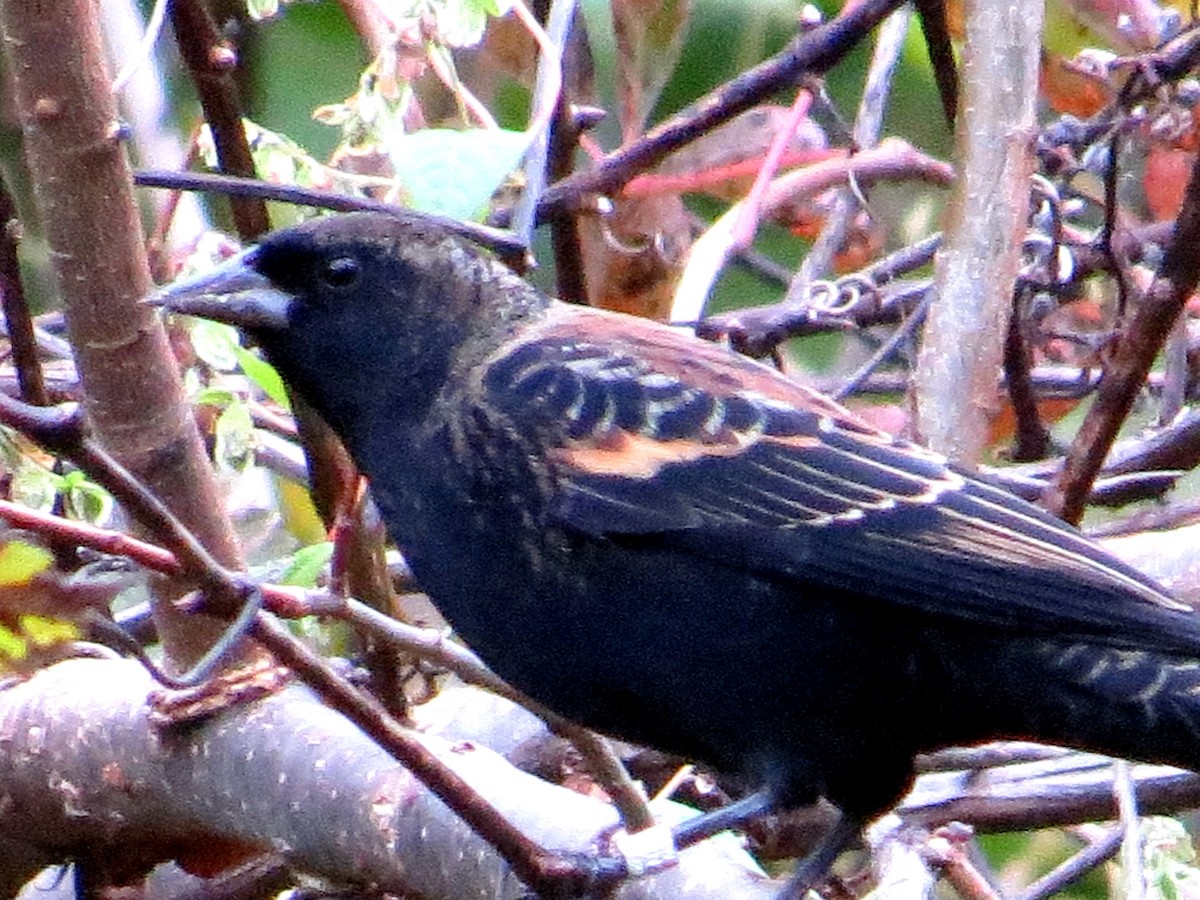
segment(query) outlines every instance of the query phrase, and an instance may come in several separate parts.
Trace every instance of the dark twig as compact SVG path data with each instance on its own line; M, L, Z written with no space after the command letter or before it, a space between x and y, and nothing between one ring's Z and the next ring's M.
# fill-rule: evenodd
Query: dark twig
M293 669L332 707L345 715L398 761L416 774L421 781L502 855L522 881L536 890L560 895L564 888L580 893L623 876L623 866L611 859L595 860L587 871L573 861L564 859L537 846L481 798L462 777L449 768L396 721L376 699L360 691L331 667L327 660L293 636L273 618L260 613L251 632L252 636L270 650L279 661Z
M43 407L49 402L44 378L40 362L36 335L23 287L17 251L20 228L15 205L4 178L0 176L0 296L12 353L22 397L26 402Z
M228 616L240 607L239 599L244 595L245 585L228 572L171 512L166 506L94 441L85 436L83 415L79 409L65 411L57 407L33 407L0 394L0 422L23 433L45 448L76 463L122 503L129 512L158 536L179 561L184 571L195 576L206 589L212 591L210 611Z
M508 232L473 223L422 213L392 204L327 191L269 183L255 179L216 174L188 172L184 173L144 170L135 174L134 181L139 186L179 190L200 191L301 205L341 212L376 211L399 217L420 218L435 227L447 229L494 252L515 269L526 264L527 249Z
M1027 292L1019 288L1014 292L1013 307L1009 321L1004 350L1003 364L1008 394L1016 418L1016 433L1011 455L1013 461L1028 461L1044 458L1050 449L1050 433L1041 418L1030 374L1030 361L1024 334L1025 319L1024 312L1026 305L1023 301Z
M251 178L255 177L255 167L245 133L242 117L243 111L233 78L237 57L235 50L225 41L205 5L199 0L173 0L168 7L173 30L181 55L199 95L205 118L212 132L220 169L227 174ZM270 230L270 223L265 204L261 199L236 195L230 202L238 234L244 242L253 240Z
M753 355L762 355L787 339L821 331L835 330L852 324L860 326L900 321L900 317L911 313L911 309L902 303L893 303L891 298L902 298L910 304L917 298L902 288L877 298L870 290L861 293L864 303L847 306L838 317L818 313L804 296L798 303L780 303L748 308L707 318L697 325L697 335L711 339L728 337L734 345ZM879 288L900 277L931 262L940 244L941 235L934 235L894 253L858 272L838 280L835 284L873 285Z
M1091 844L1030 885L1012 900L1043 900L1068 888L1096 867L1113 858L1120 849L1124 836L1123 828L1115 827L1108 831L1102 839Z
M921 25L938 89L946 121L953 124L956 117L958 94L958 78L954 53L947 21L946 4L940 0L916 0L915 4L920 16Z
M1115 819L1118 813L1112 791L1111 759L1075 752L1063 758L1003 767L979 773L941 773L920 778L914 791L897 810L909 822L935 827L955 821L967 823L982 833L1020 831ZM1147 815L1168 814L1195 807L1200 800L1200 776L1169 767L1135 765L1133 776L1139 808Z
M634 176L651 168L672 152L795 82L803 74L821 74L843 58L868 31L899 5L897 0L866 0L846 10L831 22L799 35L787 49L727 83L677 115L651 130L641 139L607 156L592 169L574 175L548 188L538 207L538 220L579 208L590 194L614 194Z
M1152 96L1163 82L1172 83L1188 76L1200 65L1200 29L1193 25L1152 52L1139 55L1133 71L1117 103L1120 108L1127 109Z
M599 122L606 113L599 107L581 105L595 102L594 68L586 21L577 5L573 4L574 14L566 35L563 59L563 88L550 130L546 173L551 181L561 181L572 173L580 136ZM557 297L567 302L586 303L587 295L577 217L560 215L551 221L550 236L552 246ZM531 220L536 213L537 203L530 206Z
M554 733L569 740L591 764L598 781L607 791L620 812L624 826L632 833L655 824L644 795L630 777L606 739L567 720L513 688L497 676L477 657L467 649L448 640L443 632L428 628L417 628L380 613L368 605L355 600L329 596L329 608L312 610L347 622L393 644L398 648L447 667L466 682L483 687L528 709L544 721Z
M1117 228L1119 203L1118 190L1118 164L1121 136L1121 132L1119 128L1113 130L1109 139L1108 162L1103 181L1104 189L1104 217L1102 230L1096 239L1105 256L1108 272L1114 280L1117 290L1117 314L1119 319L1123 318L1128 308L1129 296L1129 286L1122 261L1116 252L1114 238Z
M909 341L925 319L933 294L925 287L920 287L913 292L919 298L915 309L906 315L901 323L868 360L840 387L833 394L835 399L842 400L854 394L876 369L890 358L905 342Z

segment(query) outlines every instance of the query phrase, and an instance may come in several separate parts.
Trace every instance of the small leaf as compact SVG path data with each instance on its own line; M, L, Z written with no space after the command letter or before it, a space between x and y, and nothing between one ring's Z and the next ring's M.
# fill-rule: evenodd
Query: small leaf
M281 378L275 368L266 361L237 344L234 351L241 369L266 395L283 409L290 412L290 402L287 391Z
M523 132L493 129L472 129L460 131L444 129L425 129L397 138L388 149L398 178L403 185L413 209L460 219L479 219L485 211L490 198L508 175L516 168L529 144L529 136Z
M473 46L481 41L485 33L489 16L498 16L506 14L511 4L497 0L431 0L425 4L435 23L435 38L448 47L459 48Z
M317 579L328 565L332 557L334 546L332 542L326 541L300 549L294 556L291 563L279 580L279 584L310 588L315 586Z
M229 403L218 418L214 430L215 443L214 456L218 465L237 471L243 470L253 459L252 451L254 426L247 404L240 402Z
M113 500L110 494L99 485L92 481L82 472L76 470L67 473L62 479L61 490L69 508L78 518L93 524L98 524L107 521L112 511Z
M29 649L28 643L19 634L0 624L0 656L13 661L21 661L28 655Z
M261 21L273 18L279 13L280 5L280 0L247 0L247 12L251 21Z
M74 623L66 620L33 615L24 615L19 618L19 630L28 637L28 642L36 647L47 647L67 641L79 640L82 635L81 629Z
M0 547L0 587L6 587L26 584L36 576L50 568L53 563L53 555L47 550L37 545L20 540L9 540Z
M279 498L278 508L286 530L302 544L309 545L324 541L327 535L327 531L313 502L311 494L305 486L283 477L277 477L274 479Z
M20 466L14 474L12 485L12 499L23 505L42 512L49 512L53 507L59 494L60 479L48 470L39 465L27 463Z
M231 372L237 368L238 358L235 348L240 347L236 329L232 326L205 319L193 319L189 331L193 348L198 358L213 369L223 372Z
M218 387L207 386L198 388L194 395L194 402L198 405L212 406L222 410L235 401L237 396L233 391Z

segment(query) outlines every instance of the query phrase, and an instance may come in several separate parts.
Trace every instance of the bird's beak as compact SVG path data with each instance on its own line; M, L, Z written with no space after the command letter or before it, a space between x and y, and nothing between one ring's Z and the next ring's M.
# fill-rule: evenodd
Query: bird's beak
M288 325L289 311L295 299L291 294L281 290L255 268L257 249L253 248L233 257L204 274L175 282L147 297L145 303L173 312L205 318L253 331L271 331L285 329Z

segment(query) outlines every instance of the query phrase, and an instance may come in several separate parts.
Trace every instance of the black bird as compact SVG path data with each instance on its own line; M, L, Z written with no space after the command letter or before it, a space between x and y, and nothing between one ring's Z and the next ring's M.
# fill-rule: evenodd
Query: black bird
M421 583L460 635L505 679L549 707L594 729L710 764L753 781L781 808L827 799L844 812L829 853L862 823L892 806L910 786L917 752L1002 738L1030 739L1200 770L1200 620L1141 575L1054 518L914 444L880 433L830 400L749 359L651 322L552 301L462 239L419 220L364 213L323 219L278 232L212 273L159 294L160 306L241 326L254 337L285 380L328 420L368 478L389 529Z

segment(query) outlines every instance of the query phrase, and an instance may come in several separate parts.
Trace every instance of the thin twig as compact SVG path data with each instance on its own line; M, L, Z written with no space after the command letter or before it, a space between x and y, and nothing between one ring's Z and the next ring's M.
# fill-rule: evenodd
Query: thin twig
M572 176L548 188L538 207L538 220L578 208L587 196L595 194L613 194L636 175L651 168L675 150L766 99L804 74L816 74L827 70L844 57L868 31L899 5L898 0L866 0L845 10L837 18L798 37L787 49L717 89L687 109L651 130L641 139L607 156L592 169Z
M1113 790L1117 803L1120 826L1123 833L1121 848L1122 867L1124 871L1124 900L1145 900L1147 889L1145 874L1143 868L1143 846L1137 800L1135 795L1130 764L1123 760L1113 760Z
M1066 889L1097 867L1115 856L1122 846L1124 834L1120 827L1114 827L1106 833L1103 839L1093 843L1030 885L1012 900L1043 900Z
M906 6L894 11L879 28L853 131L854 149L861 150L873 147L878 142L892 79L907 33L912 11ZM855 190L844 188L839 190L833 208L821 230L788 288L786 301L797 302L813 280L824 275L845 239L849 226L860 206Z
M39 360L38 342L25 293L18 258L18 240L21 232L14 201L8 189L6 180L0 175L0 296L11 349L22 397L26 402L42 407L49 403L44 376Z
M321 190L275 184L250 178L208 173L144 170L135 174L134 183L140 186L178 190L201 191L302 205L342 212L367 211L383 212L398 217L416 217L428 222L434 227L445 228L492 251L515 266L525 262L527 249L508 232L473 223L421 213L393 204Z
M167 5L180 53L199 95L205 118L212 132L220 169L227 174L249 178L255 176L255 166L248 144L242 119L243 112L232 76L238 58L222 36L207 8L200 0L173 0ZM259 198L240 196L232 199L231 206L238 233L243 241L255 239L270 230L270 222L265 203Z

